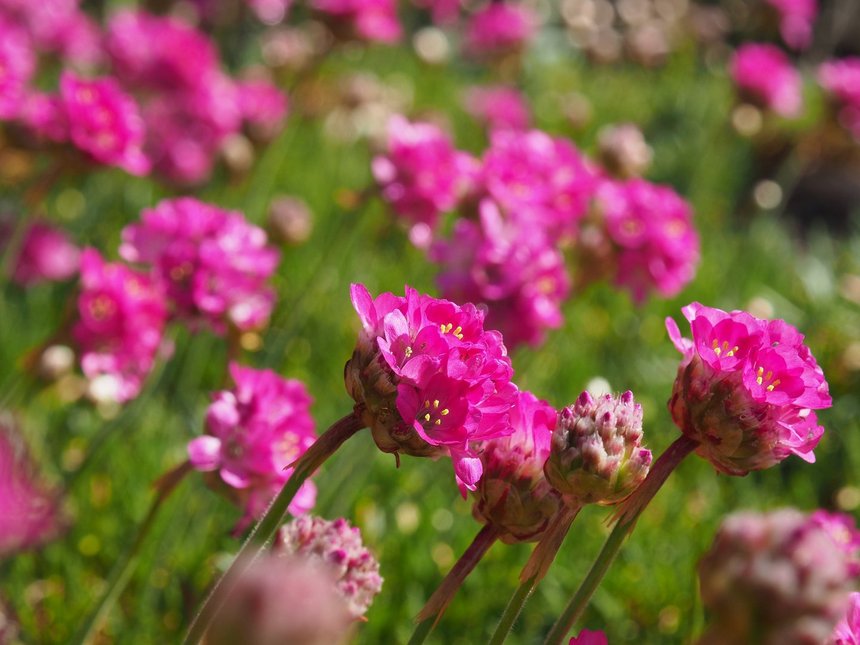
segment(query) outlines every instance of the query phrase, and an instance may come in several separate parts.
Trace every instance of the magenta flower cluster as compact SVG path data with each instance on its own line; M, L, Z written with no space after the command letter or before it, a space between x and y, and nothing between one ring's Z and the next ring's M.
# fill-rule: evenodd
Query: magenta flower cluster
M757 106L771 111L783 117L797 117L802 110L802 81L800 75L784 52L774 45L751 43L742 45L734 52L730 65L730 73L741 97Z
M818 5L817 0L765 0L778 14L780 31L783 41L791 48L797 50L806 50L811 43L813 32L813 25L818 13Z
M818 80L823 89L832 97L837 109L839 121L856 139L860 140L860 57L849 57L842 59L831 60L821 65L818 71Z

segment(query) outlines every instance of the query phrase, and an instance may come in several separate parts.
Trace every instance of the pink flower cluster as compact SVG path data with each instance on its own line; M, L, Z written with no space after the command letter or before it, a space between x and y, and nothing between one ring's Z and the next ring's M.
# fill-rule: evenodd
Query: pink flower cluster
M18 255L15 261L13 277L14 281L22 285L30 285L45 281L59 281L69 279L77 273L80 263L80 250L71 242L63 231L43 221L35 221L26 228Z
M537 16L526 5L503 2L491 2L474 14L466 25L465 44L466 51L475 57L497 57L518 52L525 47L534 34L538 26Z
M784 117L797 117L802 109L802 81L800 75L783 51L774 45L750 43L742 45L735 51L730 64L730 73L741 97L762 108L770 110Z
M310 4L313 9L325 15L333 24L336 33L343 32L350 36L355 36L365 40L386 43L395 43L402 37L402 28L396 14L396 0L311 0Z
M856 139L860 140L860 57L850 57L846 58L828 61L821 65L818 72L818 80L823 89L834 98L838 106L839 119L843 126L851 132Z
M79 318L72 330L72 336L80 351L80 359L83 372L91 380L98 379L113 400L123 403L137 396L146 377L152 369L157 353L162 346L166 312L161 291L154 280L119 263L106 263L95 249L84 249L81 258L81 289L77 304Z
M188 446L190 462L198 470L204 472L218 471L221 479L246 510L244 521L259 517L292 473L291 465L316 441L314 422L309 410L312 400L302 382L291 379L285 379L269 370L258 370L231 363L229 369L235 387L215 393L206 415L206 434L191 441ZM292 514L298 515L309 511L315 503L316 489L312 482L306 481L288 508Z
M383 580L379 573L379 563L370 551L364 546L359 529L351 526L347 520L341 518L331 521L308 515L295 519L281 528L275 539L274 552L293 555L321 565L332 570L336 579L336 587L347 603L351 614L355 619L359 619L367 612L375 597L381 590Z
M129 225L123 230L120 254L126 261L150 265L169 299L175 315L192 322L203 321L220 334L231 324L241 330L258 328L266 323L274 303L274 291L266 284L278 264L279 253L267 245L267 236L263 230L247 222L241 213L222 209L191 198L164 200L154 208L142 211L140 223Z
M727 312L694 303L682 309L691 326L693 340L683 338L676 323L667 317L666 324L671 339L683 357L668 406L674 421L683 433L698 443L697 453L721 471L733 475L743 475L750 471L769 467L793 454L809 462L815 461L813 450L824 433L813 410L830 407L831 400L824 374L798 331L783 320L762 320L740 311Z
M513 433L509 414L517 399L517 388L511 381L513 371L500 333L484 330L484 313L470 304L461 306L418 293L407 287L405 298L385 292L374 299L363 285L356 284L351 287L352 301L363 326L355 352L346 369L347 387L356 402L364 407L364 418L380 448L386 452L405 452L418 455L449 454L453 461L456 478L462 490L474 490L484 468L473 444Z
M780 24L780 30L782 38L789 47L796 50L804 50L811 45L813 25L818 12L818 5L817 0L764 0L779 14Z
M465 107L472 116L483 123L492 131L501 129L526 130L531 119L529 107L521 93L512 87L500 86L486 86L484 87L475 87L468 91L465 98Z
M854 592L850 594L848 608L844 616L839 622L829 640L827 645L860 645L860 592Z

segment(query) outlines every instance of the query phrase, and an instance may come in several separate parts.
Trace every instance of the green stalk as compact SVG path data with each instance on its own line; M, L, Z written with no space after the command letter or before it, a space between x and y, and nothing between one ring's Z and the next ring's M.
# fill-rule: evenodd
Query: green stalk
M293 473L254 528L238 553L227 571L215 585L192 623L184 641L185 645L195 645L202 640L214 616L229 596L234 582L255 560L274 536L287 514L289 505L303 483L348 439L366 426L361 417L358 405L354 411L333 424L295 463Z
M520 584L511 598L490 641L490 645L501 645L507 637L520 614L529 596L544 577L558 552L575 518L581 509L581 506L572 508L564 506L555 516L548 527L544 535L533 550L528 561L520 574Z
M656 461L647 478L621 506L615 516L617 522L584 580L550 631L545 641L546 645L557 645L561 643L583 613L590 599L614 560L628 534L632 532L638 518L651 500L680 462L697 447L698 443L682 434Z
M106 588L99 601L89 614L75 635L71 642L84 645L93 641L98 629L128 584L139 560L140 549L153 526L159 510L164 502L192 468L190 463L186 461L165 475L155 483L156 495L147 513L138 530L134 540L116 563L109 576Z

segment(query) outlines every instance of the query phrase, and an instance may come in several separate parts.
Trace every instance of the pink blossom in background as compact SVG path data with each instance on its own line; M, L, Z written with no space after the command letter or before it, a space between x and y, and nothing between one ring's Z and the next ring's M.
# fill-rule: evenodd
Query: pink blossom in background
M472 163L467 154L456 151L448 136L435 124L420 122L411 123L402 116L397 115L390 117L387 127L387 149L372 160L372 171L375 179L381 188L382 196L392 207L397 214L407 220L412 227L411 238L418 247L426 247L432 239L438 219L441 214L454 208L467 189L468 165Z
M670 187L653 184L644 180L636 179L625 182L604 181L597 193L597 203L604 222L605 230L614 247L614 283L630 291L635 302L641 303L653 292L667 298L678 294L695 276L700 256L699 236L693 225L691 206Z
M849 597L849 602L847 611L834 630L827 645L860 645L860 593L856 592L852 592Z
M568 645L608 645L608 640L604 632L600 630L594 630L582 629L578 636L571 638Z
M490 130L508 129L515 130L526 130L529 126L531 119L529 107L523 95L514 88L502 86L473 87L468 91L465 98L465 106L468 112L476 119L487 125Z
M280 23L286 19L294 0L247 0L248 4L260 21L269 25L274 25Z
M817 16L818 10L817 0L765 0L765 2L776 10L780 18L780 31L783 39L792 49L801 50L808 48L812 41L813 29L813 24Z
M818 81L822 88L831 95L839 105L839 119L843 126L851 132L855 138L860 139L860 57L847 57L847 58L828 61L820 66L818 72Z
M91 66L100 62L102 57L100 33L97 24L79 8L79 0L44 0L37 2L29 0L0 0L0 20L5 19L17 25L27 33L32 47L41 52L57 54L66 62L78 66Z
M466 27L465 42L466 51L473 55L482 57L487 56L492 57L517 52L524 48L537 30L538 24L537 17L530 8L523 4L503 2L492 2L472 15Z
M484 330L484 313L471 304L459 305L420 294L407 286L405 298L385 293L374 299L363 285L355 284L351 290L352 301L362 323L356 349L345 371L347 389L362 409L363 419L368 425L379 448L385 452L429 456L450 455L461 491L474 490L483 469L474 443L512 434L510 412L516 401L517 389L511 381L513 371L500 333Z
M6 414L0 417L0 558L8 557L20 551L35 548L56 537L61 528L61 516L57 495L49 491L39 479L22 439L13 422ZM2 636L2 624L0 624L0 636Z
M243 119L249 126L254 134L258 134L265 138L272 138L281 128L288 112L288 100L286 95L271 82L263 79L248 79L237 83L239 105Z
M118 166L133 174L144 175L150 171L150 164L142 149L145 135L144 124L135 102L120 89L115 79L106 77L92 80L80 79L74 73L66 71L60 77L60 93L69 128L69 138L74 145L100 163Z
M224 333L229 324L241 330L255 329L266 325L276 297L268 282L278 265L279 253L268 244L266 234L262 229L247 222L242 213L222 209L189 197L162 201L155 208L142 211L140 223L129 225L123 231L120 255L128 261L152 266L170 301L174 315L193 323L205 321L216 333Z
M676 323L668 317L666 323L670 338L683 357L668 406L674 421L684 434L698 443L697 454L706 459L719 471L733 475L745 475L750 471L769 467L794 454L809 462L815 462L813 451L825 430L818 424L814 410L830 407L832 402L823 372L798 331L783 320L761 320L741 311L728 312L693 303L682 310L690 324L693 340L683 338Z
M325 568L334 573L336 589L347 602L352 618L359 619L364 616L382 587L383 579L379 574L379 563L372 553L364 546L360 531L343 518L328 520L310 515L304 515L283 526L276 535L272 551L276 554L301 558Z
M77 305L79 317L71 332L78 349L83 373L92 381L98 378L106 383L114 400L121 403L135 398L153 367L156 355L162 345L166 313L163 293L149 276L135 271L119 263L106 263L95 249L85 249L81 256L81 287Z
M395 43L402 37L402 29L396 11L396 0L311 0L311 7L335 21L339 21L353 31L355 36L366 40L384 43Z
M412 0L413 4L418 7L428 9L431 14L432 20L436 25L447 26L456 22L459 16L461 8L461 0Z
M802 109L802 78L786 55L777 46L752 43L740 46L735 52L730 64L730 74L741 96L761 107L770 110L784 117L797 117Z
M285 379L270 370L258 370L231 363L229 369L235 387L215 394L206 414L206 434L191 441L187 447L191 463L197 470L208 472L217 470L222 481L237 491L247 519L259 517L294 471L289 466L305 452L316 439L313 419L310 413L311 398L303 382L293 379ZM313 508L317 488L308 480L302 486L288 509L296 516Z
M479 207L480 222L464 219L458 220L449 239L437 241L431 249L430 258L441 266L437 280L443 295L453 300L480 303L487 307L487 326L500 330L510 348L521 344L540 345L547 330L560 327L563 322L561 305L570 293L570 282L563 257L552 241L538 229L528 227L516 220L505 219L492 199L483 199Z
M11 119L18 116L24 103L30 81L35 71L36 65L36 57L26 33L19 27L13 23L4 19L0 12L0 119Z
M80 262L80 250L69 239L65 232L42 221L32 223L27 229L22 240L20 251L14 266L13 280L22 285L29 285L45 281L59 281L69 279L77 273Z
M69 123L61 96L32 91L26 98L24 106L19 115L20 120L36 137L55 142L66 142L69 137Z

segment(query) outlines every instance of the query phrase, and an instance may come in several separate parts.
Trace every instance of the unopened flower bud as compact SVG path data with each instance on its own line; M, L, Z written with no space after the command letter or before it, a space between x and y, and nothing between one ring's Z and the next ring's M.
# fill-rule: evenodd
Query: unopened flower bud
M650 165L653 157L653 151L645 140L641 131L635 124L627 123L602 128L598 136L598 154L601 164L614 176L626 179L643 175Z
M294 555L327 567L333 572L338 590L347 603L352 618L360 618L366 613L382 586L383 580L379 574L379 563L370 551L363 545L359 529L351 526L347 520L341 518L331 521L322 518L305 515L295 519L281 528L275 539L275 552Z
M860 535L849 517L820 511L808 516L794 509L783 509L766 514L736 513L725 519L710 550L698 565L702 599L712 619L700 642L701 645L754 642L769 645L789 643L813 645L826 642L837 622L846 613L850 593L857 583L857 559Z
M270 205L268 223L268 232L274 240L290 245L298 245L307 241L311 234L313 227L313 215L307 204L302 199L285 195L275 198Z
M573 405L561 411L552 439L551 453L544 467L546 477L550 484L559 491L569 505L592 503L607 505L618 503L632 493L647 475L651 462L651 452L641 447L642 436L642 406L634 402L633 394L629 390L619 397L605 395L595 399L587 392L583 392Z
M40 355L38 368L40 376L49 381L54 381L71 372L75 364L75 358L74 351L69 347L65 345L50 345Z

